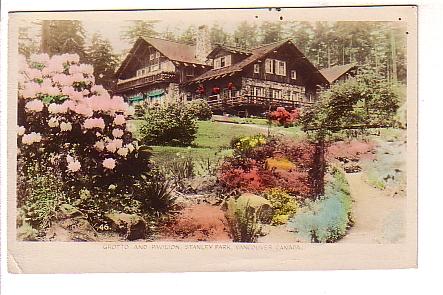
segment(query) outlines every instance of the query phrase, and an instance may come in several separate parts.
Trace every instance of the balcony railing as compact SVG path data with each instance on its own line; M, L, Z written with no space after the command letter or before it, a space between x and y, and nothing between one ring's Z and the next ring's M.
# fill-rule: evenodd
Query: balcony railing
M172 82L176 80L176 76L175 72L163 71L157 71L159 72L151 73L148 75L137 77L132 78L124 80L119 80L117 83L117 91L120 92L126 90L144 86L147 85L160 82Z
M207 101L210 107L214 110L223 110L223 109L241 106L263 106L267 108L272 107L283 107L291 109L310 105L314 104L311 102L298 100L294 100L279 98L275 98L259 96L249 95L227 97L219 94L207 97Z

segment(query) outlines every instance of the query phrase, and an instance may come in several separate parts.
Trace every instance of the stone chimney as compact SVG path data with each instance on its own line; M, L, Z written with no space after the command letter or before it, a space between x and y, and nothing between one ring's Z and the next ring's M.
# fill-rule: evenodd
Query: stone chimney
M196 41L195 56L198 61L202 63L206 63L207 57L211 50L210 38L208 29L206 25L202 25L198 27L198 29L196 39Z

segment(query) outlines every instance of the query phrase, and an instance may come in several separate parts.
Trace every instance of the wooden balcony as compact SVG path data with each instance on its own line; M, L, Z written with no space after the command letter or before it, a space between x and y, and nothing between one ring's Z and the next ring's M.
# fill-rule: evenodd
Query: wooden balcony
M265 109L274 109L277 107L284 107L288 109L292 109L312 105L314 102L301 101L285 99L281 99L249 95L241 95L229 97L218 95L213 95L208 97L207 96L207 101L212 110L225 110L234 108L238 107L259 106Z
M118 80L117 85L116 92L120 93L129 90L149 85L156 83L165 82L173 82L177 81L176 72L163 71L162 72L154 73L149 75L123 80Z

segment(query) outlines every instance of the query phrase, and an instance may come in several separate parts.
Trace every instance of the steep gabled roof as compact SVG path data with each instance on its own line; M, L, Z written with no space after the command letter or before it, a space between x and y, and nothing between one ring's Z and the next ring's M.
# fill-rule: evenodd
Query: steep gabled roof
M246 49L232 46L221 44L216 44L213 49L208 55L207 57L208 59L213 58L214 55L221 50L225 50L232 53L240 54L251 55L252 53L251 51Z
M357 68L358 67L354 64L344 64L346 65L331 66L333 67L325 68L320 70L321 74L330 82L328 83L332 83L338 79L343 75L349 71Z
M149 37L151 38L145 38L139 37L124 60L119 68L116 72L116 76L119 76L124 69L129 63L139 47L143 44L151 45L169 59L173 61L194 64L203 65L208 66L201 62L196 59L195 50L195 45L192 45L174 41L164 39Z
M237 72L241 72L245 67L255 62L274 50L276 50L282 46L287 43L292 45L295 50L297 51L298 57L302 58L308 66L312 71L315 76L323 83L328 83L327 79L321 74L318 70L300 51L290 40L284 40L264 45L254 48L250 50L251 55L247 57L243 60L230 66L217 69L212 69L195 78L188 83L196 82L216 78L219 76L231 75Z

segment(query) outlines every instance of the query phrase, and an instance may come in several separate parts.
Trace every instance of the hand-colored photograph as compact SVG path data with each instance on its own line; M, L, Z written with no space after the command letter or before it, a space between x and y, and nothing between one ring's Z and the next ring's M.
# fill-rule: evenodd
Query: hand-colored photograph
M204 14L199 10L148 11L143 18L87 18L57 19L56 13L50 18L18 20L16 116L16 240L44 242L156 242L287 243L400 244L406 240L408 192L407 187L407 76L415 73L407 73L407 23L400 19L388 21L301 20L280 15L278 10L242 9Z

